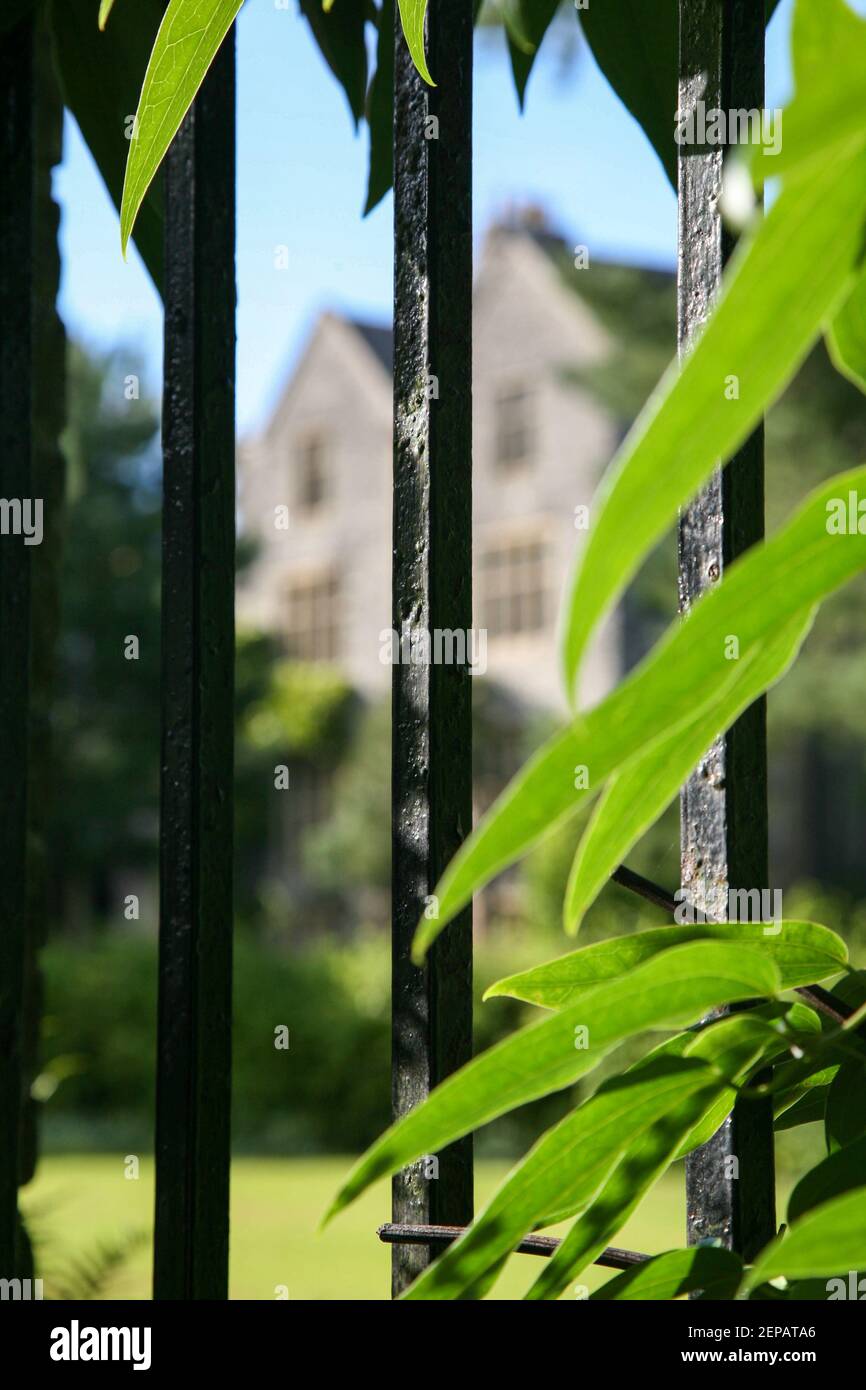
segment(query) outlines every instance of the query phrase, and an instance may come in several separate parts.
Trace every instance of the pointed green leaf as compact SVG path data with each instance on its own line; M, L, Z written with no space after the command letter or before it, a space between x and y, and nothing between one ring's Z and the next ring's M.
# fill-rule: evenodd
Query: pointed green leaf
M836 368L866 393L866 272L861 272L848 297L831 322L827 335L828 350Z
M810 161L819 163L836 154L840 146L852 148L866 144L866 109L853 95L861 91L866 63L866 21L854 13L844 0L823 0L818 7L810 0L797 0L792 29L792 46L797 93L783 114L778 140L772 141L755 151L752 165L759 181L795 171L808 177Z
M719 1096L728 1092L731 1080L741 1075L761 1057L763 1048L748 1031L740 1037L736 1026L729 1032L720 1029L710 1035L698 1034L689 1049L689 1055L701 1057L710 1052L720 1074L715 1082L684 1099L631 1146L585 1212L573 1225L526 1295L528 1301L555 1299L563 1292L572 1278L593 1261L614 1237L648 1191L665 1172L687 1137L700 1122L702 1115L716 1104ZM719 1052L719 1033L727 1041L724 1051Z
M356 1165L332 1206L328 1218L343 1208L377 1178L400 1169L420 1155L430 1153L521 1104L563 1088L592 1069L621 1039L647 1029L669 1027L696 1019L713 1006L740 999L777 994L780 976L772 962L747 948L701 943L678 946L637 967L629 976L601 985L581 998L577 1004L515 1033L478 1057L440 1084L426 1101L391 1127Z
M678 0L656 0L650 7L641 0L609 1L605 4L594 3L579 11L581 27L598 65L632 115L637 119L654 148L673 186L677 185L677 149L674 138L678 93Z
M866 1068L860 1060L850 1059L841 1065L829 1088L825 1118L825 1132L828 1151L832 1153L852 1143L866 1134Z
M778 1097L774 1106L774 1130L778 1132L791 1129L807 1123L824 1123L826 1102L829 1086L806 1088L800 1093L796 1090Z
M769 1244L747 1272L742 1289L747 1291L779 1277L791 1280L845 1275L848 1271L866 1269L866 1187L861 1187L822 1204L791 1225L782 1236Z
M98 29L104 30L109 16L114 4L114 0L100 0L100 6L98 16Z
M506 29L510 59L520 107L523 108L527 83L541 43L559 7L561 0L506 0L502 13Z
M866 536L846 526L846 534L830 533L838 508L848 517L850 497L866 496L866 469L837 476L809 497L790 522L766 542L754 547L731 567L722 583L697 602L684 621L676 621L642 664L602 702L544 745L508 786L449 865L435 891L437 916L421 920L412 952L417 961L444 927L481 887L569 817L616 772L637 756L645 756L654 742L679 730L736 680L735 663L726 659L726 645L731 633L738 637L741 660L798 614L815 604L866 566Z
M721 1247L696 1246L662 1254L621 1273L590 1296L590 1301L661 1300L669 1301L699 1289L707 1300L731 1300L739 1285L743 1270L742 1260L735 1253Z
M863 1185L866 1178L866 1135L862 1135L846 1146L831 1154L803 1176L794 1189L788 1202L787 1217L789 1224L795 1224L809 1211L842 1194Z
M366 113L370 134L370 151L368 184L364 215L369 214L391 188L393 180L393 87L394 65L394 0L383 0L378 23L376 68L367 95Z
M367 83L367 52L365 40L366 7L357 0L343 0L333 7L323 8L320 0L299 0L300 8L308 23L318 46L328 66L344 90L356 129L364 113ZM391 14L390 47L393 55L393 9Z
M54 56L64 101L76 120L116 209L120 210L125 167L129 149L130 119L137 103L141 75L144 71L164 12L163 0L133 0L120 6L103 34L93 21L93 0L52 0L51 27ZM134 240L158 292L162 289L164 216L161 179L151 183L138 214Z
M135 119L135 136L130 140L121 206L121 241L124 254L142 201L213 60L245 0L169 0L146 71Z
M412 1300L440 1300L464 1298L468 1289L487 1271L496 1268L526 1234L540 1224L548 1224L548 1213L579 1210L588 1203L631 1141L661 1117L687 1094L707 1085L711 1078L708 1068L697 1060L663 1057L652 1060L613 1079L545 1135L515 1169L463 1237L450 1247L413 1285L406 1297Z
M605 4L594 1L578 10L583 31L599 67L625 106L641 126L659 158L674 188L677 184L677 152L674 135L678 93L679 45L678 0L606 0ZM767 0L765 8L768 24L780 0Z
M565 931L575 934L584 915L629 851L667 808L715 738L789 669L812 625L814 614L812 610L796 618L737 662L735 682L724 686L721 699L703 709L696 719L680 728L672 737L661 740L610 780L581 839L568 881L564 907Z
M427 67L424 44L424 30L427 7L427 0L398 0L402 28L412 58L419 73L428 85L435 86Z
M566 691L574 695L582 655L595 627L623 591L674 518L678 507L695 493L720 459L728 457L742 444L792 376L845 295L861 253L866 212L866 155L829 162L804 180L784 189L765 220L741 242L727 272L720 301L680 370L675 363L640 416L604 478L592 508L592 525L565 601L562 649ZM727 389L736 377L738 398Z
M740 943L767 955L778 967L783 990L822 980L845 969L848 950L842 938L823 925L802 921L787 921L770 924L775 934L768 934L761 923L691 924L666 926L604 940L499 981L489 987L483 998L508 996L550 1009L559 1009L575 1002L579 996L601 982L625 976L638 964L673 946L706 939L729 944Z

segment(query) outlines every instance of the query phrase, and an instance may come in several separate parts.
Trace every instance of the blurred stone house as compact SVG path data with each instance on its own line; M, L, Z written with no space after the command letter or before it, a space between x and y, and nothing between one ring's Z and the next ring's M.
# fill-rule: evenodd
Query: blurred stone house
M567 372L605 357L607 334L577 294L569 293L545 248L546 235L520 228L494 227L484 244L474 294L474 626L487 633L487 676L523 707L564 709L556 660L555 619L567 573L582 534L576 508L588 505L602 471L618 443L617 428L593 400L567 379ZM337 663L359 692L372 697L387 690L391 668L381 660L382 632L390 627L392 337L389 329L323 313L263 432L240 448L242 529L257 545L257 556L242 578L238 596L238 621L279 635L288 654L299 659ZM588 663L583 699L593 703L611 684L621 667L616 629L607 628Z
M491 228L481 251L474 290L474 457L474 630L486 634L486 675L505 726L503 778L512 770L508 765L509 724L564 709L556 650L556 618L566 577L586 528L580 517L618 443L621 429L573 379L573 372L602 361L610 349L606 332L595 315L563 281L564 244L540 226L521 222ZM335 664L364 698L386 695L392 668L382 658L383 634L390 629L392 338L390 329L325 312L320 318L262 433L241 445L239 464L242 533L255 543L256 556L239 581L238 624L273 633L291 658ZM582 701L594 704L623 669L619 626L613 620L603 631L586 665ZM291 816L307 825L326 812L327 791L309 774L293 794ZM478 799L485 803L498 787L479 787Z

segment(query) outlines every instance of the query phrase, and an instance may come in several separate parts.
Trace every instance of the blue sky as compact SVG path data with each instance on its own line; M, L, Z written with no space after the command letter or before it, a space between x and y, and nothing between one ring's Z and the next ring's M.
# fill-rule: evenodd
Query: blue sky
M328 307L383 321L391 318L391 196L366 219L361 218L366 176L366 133L354 136L346 102L294 8L277 10L273 0L248 0L238 22L238 429L243 434L261 425L318 312ZM675 198L641 131L612 93L585 47L564 72L556 42L543 49L530 82L524 116L519 115L504 45L489 34L477 43L475 110L475 217L477 238L509 203L532 201L545 206L554 222L597 255L672 266L675 252ZM65 159L55 181L63 209L61 310L70 332L97 347L126 346L144 358L151 387L158 388L161 354L161 305L136 254L121 260L116 214L73 121L68 120ZM780 105L789 93L788 38L792 0L783 0L768 35L767 105ZM288 246L288 269L275 269L274 248Z

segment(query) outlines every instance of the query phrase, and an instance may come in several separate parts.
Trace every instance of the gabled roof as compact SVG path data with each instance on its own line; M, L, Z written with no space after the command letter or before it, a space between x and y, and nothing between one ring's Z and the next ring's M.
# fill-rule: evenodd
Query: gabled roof
M346 318L345 323L358 334L373 353L390 377L393 370L393 331L389 325L375 324L352 318Z

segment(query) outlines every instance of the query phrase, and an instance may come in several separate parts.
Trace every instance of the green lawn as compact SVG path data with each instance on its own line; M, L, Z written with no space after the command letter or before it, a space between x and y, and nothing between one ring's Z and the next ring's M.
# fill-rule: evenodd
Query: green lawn
M380 1184L346 1211L320 1236L315 1227L351 1160L334 1157L302 1159L237 1158L233 1164L230 1292L233 1299L273 1299L284 1285L291 1300L385 1299L389 1295L389 1252L376 1240L376 1227L388 1219L388 1184ZM33 1235L40 1246L46 1296L57 1296L58 1282L76 1258L93 1254L100 1245L124 1248L135 1233L148 1233L152 1222L153 1166L143 1159L138 1180L125 1178L123 1156L66 1155L43 1158L37 1178L24 1195L24 1206ZM684 1212L680 1172L660 1184L631 1220L620 1240L624 1244L653 1253L683 1242ZM127 1255L99 1292L103 1298L138 1299L149 1297L150 1261L149 1241L143 1241ZM538 1270L537 1257L515 1256L499 1281L492 1296L502 1299L520 1298ZM484 1201L507 1169L506 1164L483 1161L477 1164L476 1197ZM607 1271L593 1270L583 1277L591 1289L610 1276Z

